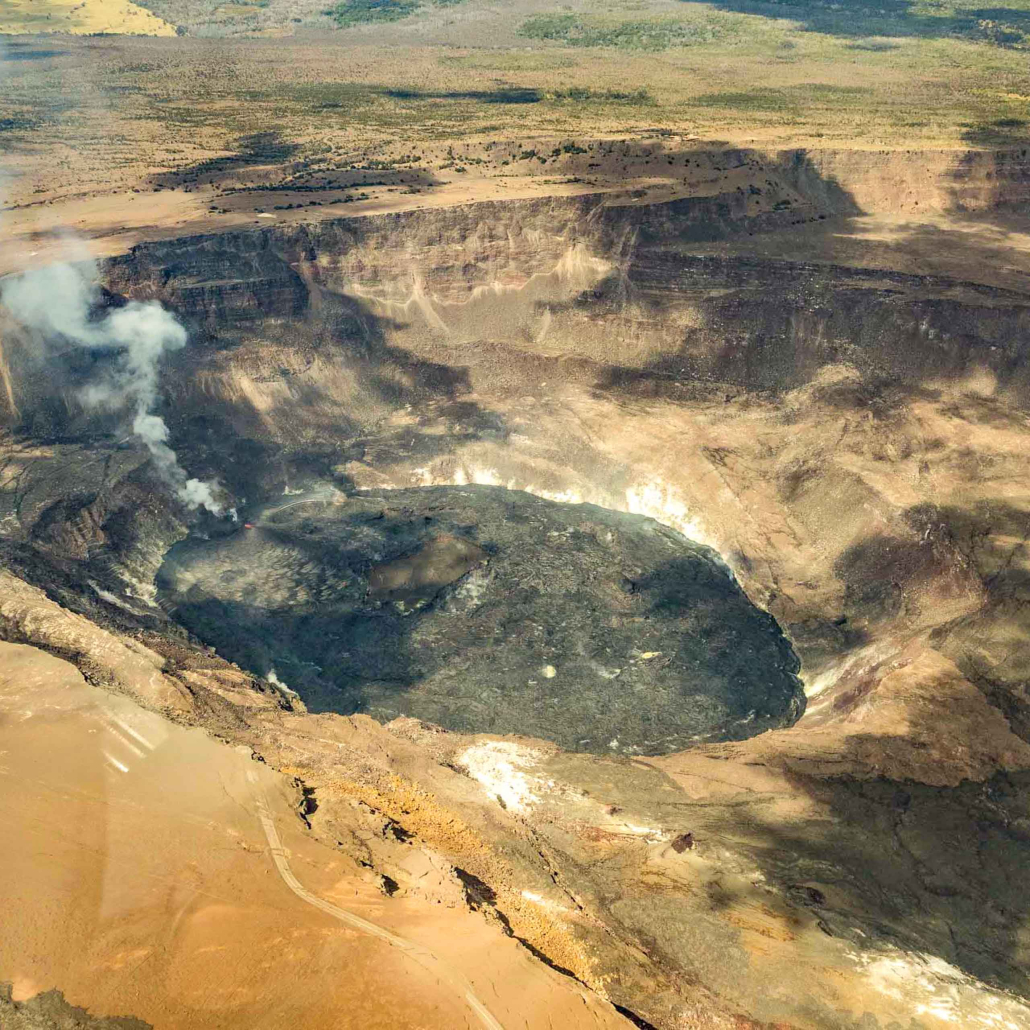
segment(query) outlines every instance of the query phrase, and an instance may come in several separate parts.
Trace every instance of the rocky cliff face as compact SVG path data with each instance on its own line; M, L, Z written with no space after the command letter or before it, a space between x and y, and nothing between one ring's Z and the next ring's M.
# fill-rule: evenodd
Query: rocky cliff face
M549 744L448 734L408 719L381 725L253 703L252 678L199 650L149 593L162 556L187 530L189 515L162 495L139 452L77 408L73 377L54 386L31 368L16 326L4 327L7 414L2 521L6 562L63 604L119 632L144 634L187 716L253 748L316 792L312 832L414 897L423 889L409 862L412 847L444 857L469 904L646 1025L843 1027L1027 1025L1027 904L1016 887L1027 844L1023 781L1030 764L1027 682L1030 501L1025 482L1029 269L1019 213L999 206L1026 203L1027 155L705 155L708 192L655 205L643 197L584 197L479 205L146 244L104 266L104 280L116 294L162 298L192 327L191 343L162 369L162 413L190 473L218 477L242 510L317 481L343 492L477 483L652 517L719 551L747 593L782 625L801 661L808 709L795 726L641 763L563 753ZM6 615L5 633L101 669L104 648L71 648L50 622L43 634L26 603ZM225 527L212 521L191 527L212 536Z
M850 255L820 253L870 215L897 217L907 193L923 187L925 212L995 210L998 196L1017 206L1025 190L1026 162L1019 154L913 155L902 161L895 156L789 153L772 158L737 151L703 155L712 174L707 193L659 203L600 195L482 204L175 240L141 246L106 266L106 279L126 294L163 297L198 328L223 336L243 320L278 319L333 322L336 341L364 346L382 338L416 352L475 343L610 366L614 377L631 368L673 379L727 382L754 391L802 386L825 364L852 363L868 376L917 382L931 374L952 377L983 366L1007 382L1022 373L1026 318L1025 291L1000 287L993 271L976 262L974 232L947 275L906 273L904 255L884 259L872 243ZM931 250L934 226L891 224L902 246ZM779 235L788 235L775 257L747 252L738 241ZM882 179L888 166L909 185L894 192ZM946 247L947 230L935 229Z

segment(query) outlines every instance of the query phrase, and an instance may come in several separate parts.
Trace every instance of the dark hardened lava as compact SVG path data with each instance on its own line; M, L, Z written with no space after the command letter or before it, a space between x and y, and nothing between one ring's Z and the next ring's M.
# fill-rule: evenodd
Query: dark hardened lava
M71 1005L60 990L54 989L39 993L25 1001L14 1001L12 984L0 982L0 1027L4 1030L152 1030L152 1025L134 1017L122 1016L95 1016L83 1008Z
M191 632L246 668L276 675L297 691L311 710L369 714L383 720L406 714L458 731L526 734L552 740L567 748L603 752L662 754L701 741L741 739L795 722L805 706L797 658L772 617L752 605L715 552L648 518L585 505L561 504L499 486L425 488L295 502L252 518L253 526L217 540L189 539L171 549L158 579L166 605Z

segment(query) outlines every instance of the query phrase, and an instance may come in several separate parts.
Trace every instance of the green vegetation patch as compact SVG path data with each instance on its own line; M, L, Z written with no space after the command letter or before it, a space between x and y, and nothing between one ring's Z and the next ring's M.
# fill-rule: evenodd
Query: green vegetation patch
M797 107L797 102L786 91L779 89L757 89L748 91L728 91L707 93L697 97L691 102L693 106L709 108L726 108L759 112L783 112Z
M718 15L711 19L693 22L667 18L653 18L616 21L573 14L547 14L532 17L523 22L518 31L525 38L558 42L568 46L614 48L622 50L659 51L675 46L699 45L712 42L724 35L725 25Z
M343 28L361 24L393 22L409 17L424 7L420 0L340 0L322 13L332 18L338 27ZM465 0L433 0L434 5L443 7L456 6Z
M1025 145L1030 143L1030 121L1023 118L1010 117L968 125L963 135L965 141L974 145L987 147Z
M347 27L360 24L390 22L405 18L413 14L420 6L417 0L341 0L324 11L339 27Z
M1026 0L1008 0L1002 6L984 7L979 0L877 0L842 3L838 0L715 0L715 6L724 11L795 21L802 30L857 40L855 48L884 51L891 46L882 40L901 38L952 39L1018 49L1030 48L1030 3Z

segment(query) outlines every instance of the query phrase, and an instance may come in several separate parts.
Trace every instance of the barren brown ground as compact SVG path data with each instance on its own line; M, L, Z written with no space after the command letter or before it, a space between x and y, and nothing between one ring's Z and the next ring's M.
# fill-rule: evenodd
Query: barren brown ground
M565 48L516 36L511 12L447 8L449 20L419 37L416 22L336 33L305 28L286 39L12 37L4 49L2 131L4 230L18 245L4 248L4 269L43 255L47 237L59 230L105 239L98 249L107 254L157 232L192 232L348 211L383 211L480 199L610 189L648 189L652 198L698 191L657 162L615 152L600 157L560 151L593 140L709 147L728 144L768 151L797 146L827 149L953 148L1024 145L1027 78L1021 51L949 39L945 42L905 37L878 49L784 20L742 14L748 30L724 42L645 53L609 48ZM702 4L658 5L695 11L690 17L724 17Z
M623 1018L532 958L520 946L451 898L388 900L373 882L356 878L352 866L302 832L295 786L252 759L248 750L221 745L199 730L180 727L85 682L74 666L28 646L1 644L0 649L0 804L6 841L0 887L6 910L0 952L0 980L13 982L15 1002L58 987L68 1001L98 1015L131 1014L160 1027L319 1027L444 1028L483 1026L465 999L463 985L467 981L506 1027L546 1025L561 1018L576 1026L623 1027ZM270 812L295 874L309 891L434 952L438 961L407 952L348 927L292 895L277 873L258 817L263 797L270 799Z

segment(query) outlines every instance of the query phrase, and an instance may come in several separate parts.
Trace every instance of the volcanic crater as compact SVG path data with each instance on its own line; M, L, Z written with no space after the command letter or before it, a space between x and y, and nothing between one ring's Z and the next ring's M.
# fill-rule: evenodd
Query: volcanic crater
M572 976L609 1015L656 1027L903 1026L944 996L961 1026L1028 1025L1027 813L1030 495L1027 491L1030 310L1026 151L772 151L682 143L701 178L670 200L616 191L289 221L261 228L145 240L84 273L104 283L91 318L132 301L156 301L188 329L188 344L164 355L152 407L183 470L211 488L220 514L197 512L130 430L131 413L90 410L81 387L124 358L48 340L3 313L0 401L5 431L0 480L0 626L6 647L46 650L45 661L170 719L203 727L283 774L280 802L310 871L329 868L375 886L375 905L448 903Z
M359 493L333 500L293 500L266 513L247 513L248 528L212 541L190 538L172 548L157 577L166 610L192 633L247 669L275 673L298 693L309 711L363 712L385 722L405 714L461 732L515 733L552 740L571 750L658 755L703 741L740 739L796 721L804 706L797 659L772 617L752 606L717 553L646 517L553 501L500 487L470 485Z

